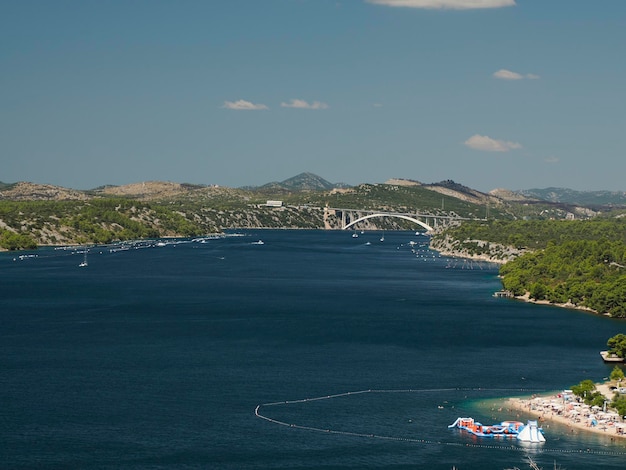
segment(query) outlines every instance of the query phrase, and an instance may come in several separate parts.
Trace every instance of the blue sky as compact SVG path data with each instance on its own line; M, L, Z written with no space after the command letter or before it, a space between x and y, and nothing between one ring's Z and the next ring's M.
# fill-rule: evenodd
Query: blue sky
M154 0L0 1L0 182L33 181L87 190L102 185L158 180L239 187L283 180L306 170L332 181L352 184L383 182L390 178L407 178L429 183L449 179L486 192L495 188L522 189L556 186L582 190L626 190L626 0Z

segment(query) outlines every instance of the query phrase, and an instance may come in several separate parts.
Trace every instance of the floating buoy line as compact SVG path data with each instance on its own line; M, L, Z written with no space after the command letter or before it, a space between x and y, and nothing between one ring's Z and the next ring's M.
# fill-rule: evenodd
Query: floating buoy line
M288 422L275 419L263 413L261 409L266 408L320 401L367 394L419 393L440 392L486 391L493 392L525 392L532 393L546 391L537 389L476 388L441 388L439 389L372 389L346 392L316 397L280 401L258 404L254 410L255 416L273 424L289 428L332 435L412 443L423 445L432 445L501 450L520 452L528 452L529 448L524 446L507 445L495 445L416 438L394 436L329 428L323 428ZM626 451L613 451L588 448L572 449L552 449L544 445L532 447L532 451L537 453L572 454L585 454L609 456L626 456Z

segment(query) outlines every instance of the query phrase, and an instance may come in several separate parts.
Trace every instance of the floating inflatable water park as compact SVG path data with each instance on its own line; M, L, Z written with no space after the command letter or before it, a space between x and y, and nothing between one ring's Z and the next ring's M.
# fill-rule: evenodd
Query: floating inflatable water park
M476 421L472 418L463 418L459 417L454 423L447 427L452 428L457 427L480 437L493 438L513 438L525 442L534 442L538 443L545 442L545 438L542 433L542 429L538 425L536 420L528 420L526 425L518 421L504 421L499 424L493 425L484 425Z

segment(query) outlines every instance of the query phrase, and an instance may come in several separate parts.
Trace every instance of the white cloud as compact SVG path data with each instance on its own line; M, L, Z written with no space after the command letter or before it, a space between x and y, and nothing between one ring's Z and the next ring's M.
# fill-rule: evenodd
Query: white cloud
M493 139L487 136L482 136L478 134L475 134L465 141L464 145L476 150L495 152L507 152L511 150L522 148L521 144L514 142Z
M494 79L495 78L507 80L520 80L524 78L521 74L504 69L500 69L493 74Z
M554 156L551 156L545 159L545 161L546 163L551 164L555 164L559 163L560 159L559 158Z
M473 9L496 8L512 6L516 5L515 0L365 0L369 3L387 6L396 7L421 8L426 9L451 9L462 10Z
M329 107L328 104L322 102L316 101L309 103L307 101L299 99L291 99L290 102L282 102L281 107L291 108L306 109L326 109Z
M527 74L525 75L505 69L501 69L493 73L493 77L497 79L510 80L534 79L539 79L540 77L534 74Z
M234 102L229 101L225 101L222 107L227 109L236 110L265 110L270 109L266 105L262 104L257 104L241 99Z

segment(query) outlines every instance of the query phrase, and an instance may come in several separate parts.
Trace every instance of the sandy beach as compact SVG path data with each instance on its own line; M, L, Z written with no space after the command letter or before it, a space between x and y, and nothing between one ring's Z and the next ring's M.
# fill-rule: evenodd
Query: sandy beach
M577 397L567 390L546 395L535 395L523 398L510 398L506 400L505 406L515 410L529 414L538 420L540 426L546 427L546 423L551 421L560 423L568 427L572 433L579 431L589 432L608 436L612 438L626 438L626 423L613 409L604 411L598 407L592 407L577 401ZM607 397L612 397L613 393L609 388L609 384L596 384L597 390Z

